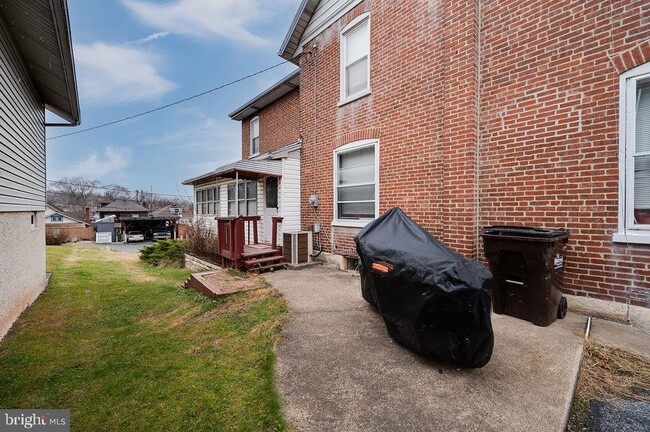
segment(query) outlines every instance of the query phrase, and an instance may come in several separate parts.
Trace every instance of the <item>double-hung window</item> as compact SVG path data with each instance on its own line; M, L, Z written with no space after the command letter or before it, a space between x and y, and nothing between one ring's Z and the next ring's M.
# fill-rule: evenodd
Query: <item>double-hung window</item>
M219 187L213 187L196 191L196 215L219 215Z
M232 183L228 185L228 216L254 216L258 214L257 209L257 181L240 181L238 184Z
M250 154L251 156L259 153L260 149L259 144L259 117L256 117L251 120L250 125Z
M620 120L619 139L620 143L619 164L621 180L619 184L619 228L613 239L617 241L633 243L650 243L650 63L646 63L622 74L620 78Z
M335 217L334 224L349 226L363 226L378 216L378 144L376 140L365 140L345 145L334 151Z
M340 104L346 103L369 93L370 89L370 18L368 14L364 14L348 24L341 33L341 72L340 81L341 85Z

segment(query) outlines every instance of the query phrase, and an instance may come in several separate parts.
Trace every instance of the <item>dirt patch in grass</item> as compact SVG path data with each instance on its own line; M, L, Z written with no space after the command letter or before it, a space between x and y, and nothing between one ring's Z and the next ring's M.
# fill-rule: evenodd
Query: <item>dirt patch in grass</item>
M637 400L649 400L650 390L650 358L620 349L608 347L592 341L586 341L584 349L583 362L577 390L579 397L584 400L596 400L607 401L613 397Z
M141 267L138 255L136 254L109 251L104 255L108 261L119 263L130 273L130 280L137 283L157 282L159 279L146 273Z

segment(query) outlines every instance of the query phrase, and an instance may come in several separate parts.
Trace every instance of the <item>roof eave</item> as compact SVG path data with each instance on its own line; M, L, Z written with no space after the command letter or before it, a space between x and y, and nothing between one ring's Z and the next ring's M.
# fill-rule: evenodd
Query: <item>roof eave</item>
M264 107L269 105L299 87L299 83L292 83L292 81L300 75L300 70L298 69L286 76L281 80L268 88L229 114L231 119L240 121L254 114ZM278 91L278 97L273 97L266 105L259 107L255 106L259 101L276 91ZM287 86L290 88L285 92L279 91L283 86Z
M293 63L299 66L299 58L295 55L299 48L300 47L289 47L291 40L294 36L296 40L300 41L305 30L306 26L301 29L299 26L301 19L308 23L313 15L314 12L319 3L319 0L302 0L297 12L279 50L278 54L280 57Z
M69 14L68 16L67 4L65 0L50 0L54 25L56 30L59 47L65 70L65 74L66 86L71 107L70 112L48 104L48 108L61 117L75 125L80 125L80 111L79 98L76 79L73 51L70 29Z

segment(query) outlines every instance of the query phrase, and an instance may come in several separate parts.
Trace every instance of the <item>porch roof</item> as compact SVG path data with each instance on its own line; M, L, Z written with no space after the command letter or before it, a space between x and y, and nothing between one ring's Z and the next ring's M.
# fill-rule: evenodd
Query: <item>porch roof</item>
M234 178L238 173L240 177L245 178L266 176L271 177L282 177L282 160L251 160L243 159L230 164L219 167L213 171L191 179L186 180L181 184L186 185L192 185L221 177Z

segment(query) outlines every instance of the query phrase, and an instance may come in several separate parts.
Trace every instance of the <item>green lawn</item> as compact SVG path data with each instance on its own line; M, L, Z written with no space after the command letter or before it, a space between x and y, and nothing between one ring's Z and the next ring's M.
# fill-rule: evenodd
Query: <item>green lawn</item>
M76 431L130 431L281 430L286 429L274 384L274 346L288 310L284 299L272 288L236 294L219 301L211 301L192 291L182 289L181 285L189 273L182 269L162 269L147 267L120 254L94 249L84 249L62 246L47 248L48 270L54 272L48 289L21 318L0 346L0 408L50 408L71 409L71 428Z

